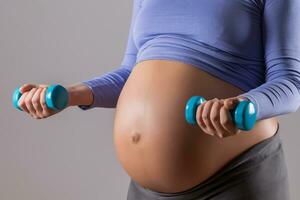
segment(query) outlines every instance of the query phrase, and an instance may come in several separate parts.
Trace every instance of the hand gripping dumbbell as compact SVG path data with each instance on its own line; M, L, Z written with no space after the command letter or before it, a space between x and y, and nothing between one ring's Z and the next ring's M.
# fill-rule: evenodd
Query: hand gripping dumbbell
M233 109L229 110L230 112L231 117L234 123L238 129L247 131L252 129L255 124L256 120L256 111L253 103L247 100L243 100ZM199 96L192 96L188 101L186 105L185 112L185 117L187 122L192 125L197 124L196 115L197 107L201 104L206 101L203 97Z
M64 109L67 105L69 96L67 91L63 86L59 85L52 85L48 87L47 88L45 95L46 104L49 109L54 110L60 110ZM21 88L18 88L14 91L12 99L14 107L22 111L23 110L19 107L18 102L22 95L19 90Z

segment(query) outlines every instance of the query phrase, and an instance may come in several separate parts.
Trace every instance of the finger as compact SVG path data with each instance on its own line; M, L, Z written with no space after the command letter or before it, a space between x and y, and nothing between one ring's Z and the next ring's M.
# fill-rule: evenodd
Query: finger
M223 127L226 131L227 135L225 136L230 136L235 134L237 129L230 115L229 110L224 107L226 106L222 106L220 110L220 122Z
M206 127L202 117L201 118L203 110L203 109L206 102L203 103L197 107L196 114L196 118L198 125L203 126L201 127Z
M219 103L220 103L222 107L224 105L224 101L226 100L222 99L219 99Z
M208 131L214 134L216 134L216 132L215 128L214 128L212 123L210 117L211 108L213 104L216 99L214 99L207 101L207 102L204 106L202 116L203 120Z
M46 103L46 99L45 97L47 88L43 88L40 95L40 103L42 107L43 111L42 110L43 116L48 115L52 113L52 110L48 108L47 104Z
M32 104L32 97L37 89L38 88L32 88L28 93L25 99L25 103L27 108L31 114L35 116L36 114L36 112L33 105Z
M26 106L25 99L29 92L26 92L23 94L22 95L18 101L18 104L19 106L24 112L29 113L30 113Z
M222 125L220 121L221 116L220 114L220 110L222 106L222 105L219 101L215 101L212 106L210 114L211 121L213 125L214 126L216 131L216 135L221 138L222 138L229 134L225 128Z
M224 104L225 108L230 108L228 109L232 108L233 104L233 100L230 98L228 98L224 100Z
M36 112L36 114L38 117L42 117L42 115L43 109L40 103L40 94L43 89L44 88L37 88L37 89L32 98L32 104Z
M224 104L227 109L233 109L239 104L240 100L238 98L232 97L234 98L229 98L224 100Z
M33 88L37 86L33 84L25 84L23 85L19 88L19 90L22 94L27 91L29 91Z
M214 136L214 135L210 133L205 129L207 128L204 122L202 116L201 118L203 110L203 109L206 102L202 103L202 104L198 106L196 113L196 117L197 123L204 132L212 136Z

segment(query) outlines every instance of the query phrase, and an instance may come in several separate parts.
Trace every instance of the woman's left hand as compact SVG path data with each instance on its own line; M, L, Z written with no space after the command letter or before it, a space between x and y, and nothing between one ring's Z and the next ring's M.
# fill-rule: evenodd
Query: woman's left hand
M230 114L229 110L233 109L237 106L239 102L245 100L241 97L230 97L232 98L223 99L213 98L215 99L208 100L198 106L196 113L196 119L197 123L204 132L212 136L217 136L220 138L222 138L238 134L242 131L236 128L235 124L234 124Z

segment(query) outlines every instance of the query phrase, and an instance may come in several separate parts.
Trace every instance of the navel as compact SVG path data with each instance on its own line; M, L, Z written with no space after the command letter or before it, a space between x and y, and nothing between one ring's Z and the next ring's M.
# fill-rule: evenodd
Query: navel
M133 131L131 137L131 142L135 144L137 144L139 142L141 138L141 134L139 132L135 131Z

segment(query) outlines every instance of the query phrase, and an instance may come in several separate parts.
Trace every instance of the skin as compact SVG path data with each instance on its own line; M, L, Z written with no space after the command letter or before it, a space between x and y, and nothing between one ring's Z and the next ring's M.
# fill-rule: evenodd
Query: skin
M276 118L267 119L258 121L253 129L247 132L236 129L230 117L229 110L235 107L242 99L236 97L243 91L206 73L187 64L174 61L158 60L148 60L139 63L134 68L122 90L117 105L114 126L114 141L118 159L125 170L133 179L146 188L161 192L175 193L180 192L199 184L211 176L219 170L227 163L238 155L252 146L274 135L277 122ZM60 112L49 110L45 105L45 90L48 85L24 84L20 90L23 94L19 102L20 107L28 114L35 119L44 119ZM70 96L68 106L89 105L93 102L93 95L88 87L80 83L66 87ZM201 94L207 100L197 108L196 117L198 126L188 126L182 114L185 104L190 95Z
M236 128L233 122L229 113L229 110L233 109L237 106L239 102L247 98L230 97L232 98L222 99L215 98L207 101L198 106L196 113L196 117L197 123L202 130L207 134L221 138L232 136L241 133L241 130Z
M45 94L46 90L49 85L43 84L37 84L27 83L20 86L20 91L22 95L18 103L21 109L34 119L42 119L47 118L62 111L62 110L58 111L54 111L47 108L45 100ZM66 87L69 94L69 100L66 108L71 106L82 105L90 105L93 101L93 95L91 91L88 87L81 83L76 83Z
M234 126L229 111L234 108L242 99L237 97L244 91L202 70L191 65L175 61L154 59L140 62L134 67L120 94L116 108L114 126L114 141L118 160L131 178L144 187L160 192L174 193L184 191L201 183L213 175L225 165L244 151L256 144L274 135L277 127L277 118L271 118L257 121L253 129L249 131L241 131ZM184 117L184 111L187 100L194 95L201 95L207 100L197 108L196 117L198 126L188 125Z
M211 100L208 100L199 106L198 106L196 114L197 123L206 134L213 136L217 136L221 138L231 136L240 133L241 131L235 127L229 114L229 110L235 107L239 102L243 100L242 98L232 97L231 98L221 99L215 98ZM20 87L20 91L22 95L18 103L22 110L28 114L35 119L42 119L47 118L62 111L55 111L51 110L46 106L45 95L46 90L49 85L43 84L38 85L30 83L26 83ZM66 88L69 94L69 101L67 107L71 106L82 105L90 105L93 100L93 95L90 89L83 84L77 83L67 87Z
M211 100L208 100L199 106L198 106L196 114L197 123L202 130L207 134L221 138L231 136L242 132L234 126L228 110L235 108L238 103L243 100L242 98L232 97L233 98L221 99L215 98ZM49 85L41 84L38 85L27 83L20 87L20 91L22 95L19 101L19 105L23 110L35 119L41 119L49 117L62 111L54 111L50 109L46 106L45 95L46 90ZM89 88L84 85L79 83L72 86L67 87L67 90L70 96L70 98L67 107L71 106L80 105L88 105L92 103L93 97L91 92ZM75 95L82 93L83 95ZM86 98L79 98L80 96Z

